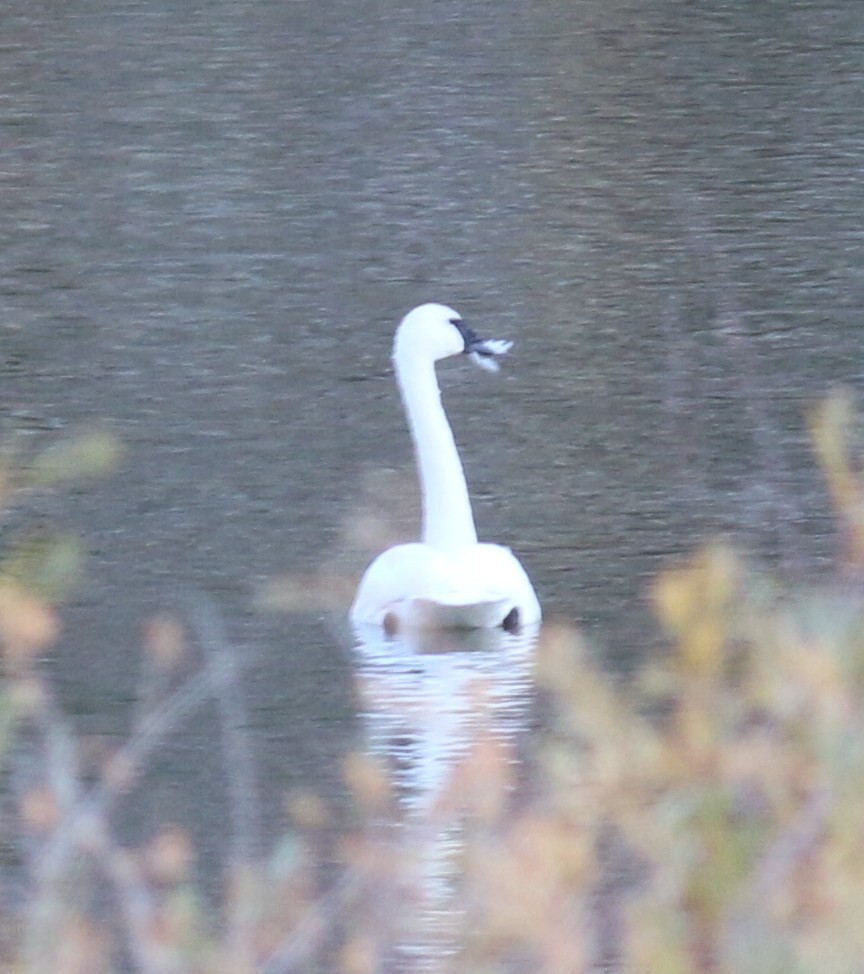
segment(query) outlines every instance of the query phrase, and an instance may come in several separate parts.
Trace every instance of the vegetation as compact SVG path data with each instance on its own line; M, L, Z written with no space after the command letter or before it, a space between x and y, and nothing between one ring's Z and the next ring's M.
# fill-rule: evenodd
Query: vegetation
M206 607L186 622L166 617L152 622L143 649L149 667L163 677L125 745L88 772L75 737L38 662L59 632L58 598L74 573L75 551L69 540L21 544L7 553L0 572L0 638L4 671L0 699L1 799L6 811L0 848L0 970L11 972L268 972L332 970L355 974L392 970L574 974L597 970L681 974L857 972L864 946L864 607L858 583L864 564L864 492L851 403L840 394L812 415L813 440L836 505L846 546L836 580L821 588L788 590L724 544L711 544L656 579L651 595L670 650L626 687L617 686L591 659L575 631L547 626L536 650L536 682L549 701L549 724L528 763L514 761L510 742L480 731L435 798L423 828L460 833L450 866L452 904L437 950L418 961L394 955L393 943L417 885L416 827L405 823L385 768L361 754L347 757L344 776L355 797L356 817L338 852L338 877L319 869L318 836L327 812L312 795L294 799L292 823L265 859L254 859L247 836L254 825L237 694L238 663ZM166 826L142 849L123 847L111 819L118 798L146 777L148 762L192 710L209 702L220 709L235 837L228 859L225 897L215 917L194 885L194 848L184 831ZM113 462L116 446L95 436L22 463L11 457L1 484L5 504ZM32 759L24 776L14 756L26 742Z

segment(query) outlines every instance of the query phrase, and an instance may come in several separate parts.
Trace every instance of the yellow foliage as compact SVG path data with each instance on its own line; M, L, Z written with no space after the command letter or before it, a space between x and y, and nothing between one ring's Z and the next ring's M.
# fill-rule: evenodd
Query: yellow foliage
M31 660L55 641L59 633L59 623L56 612L41 598L33 594L17 583L9 581L0 581L0 642L7 667L17 668Z
M850 443L856 416L852 394L847 390L839 390L828 397L810 414L810 427L812 442L833 498L836 511L846 532L847 554L853 564L860 567L864 564L864 487L859 469L860 459L850 456Z
M184 628L181 623L176 617L166 614L154 616L146 625L144 635L144 648L157 668L164 670L170 670L176 667L183 657L186 649Z
M389 778L379 763L370 757L357 753L347 755L343 762L344 777L356 800L367 810L379 810L387 807L392 799Z
M185 830L178 827L169 827L162 830L150 843L142 855L143 863L148 875L160 884L175 885L188 880L195 860L195 853L191 838Z
M90 431L58 442L37 455L30 465L29 474L25 482L30 486L40 488L53 487L64 482L102 476L115 470L122 458L123 448L117 437L106 431Z
M666 571L656 580L653 591L654 603L661 621L678 641L679 661L686 672L707 677L717 676L723 665L724 652L730 636L731 607L740 583L740 566L734 553L725 545L712 545L704 549L684 568Z

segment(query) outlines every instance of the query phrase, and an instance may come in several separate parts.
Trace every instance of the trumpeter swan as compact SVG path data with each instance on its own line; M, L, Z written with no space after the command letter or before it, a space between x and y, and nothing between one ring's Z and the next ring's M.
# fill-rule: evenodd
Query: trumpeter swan
M406 315L396 331L393 350L395 371L416 453L422 492L423 523L422 542L397 545L383 552L366 569L350 613L354 623L382 625L390 632L403 628L481 628L501 626L509 630L540 621L541 608L525 569L507 547L478 542L466 481L452 432L443 407L435 371L436 360L464 353L486 369L497 370L496 357L508 352L512 342L479 339L452 308L438 304L423 304Z

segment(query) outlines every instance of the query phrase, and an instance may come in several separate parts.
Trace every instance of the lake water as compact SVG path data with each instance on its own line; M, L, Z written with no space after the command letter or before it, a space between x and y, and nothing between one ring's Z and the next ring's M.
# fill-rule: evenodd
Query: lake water
M834 383L861 384L860 308L864 299L864 6L857 0L692 3L621 0L574 3L240 0L90 0L43 6L11 0L3 11L0 68L0 414L6 436L38 444L99 423L117 432L128 452L119 473L61 496L40 498L21 520L78 531L88 552L86 574L64 614L66 632L50 663L62 701L83 734L111 739L126 732L140 684L140 630L147 618L205 595L248 664L244 691L266 830L281 822L283 794L303 785L340 801L339 757L361 740L364 712L354 687L359 665L344 624L322 610L284 616L256 609L255 594L274 575L313 575L326 565L350 581L364 566L355 526L376 513L410 530L413 474L410 446L389 365L391 334L401 314L424 299L455 305L482 334L516 342L497 378L455 362L441 368L441 383L463 456L481 536L513 545L531 574L547 615L581 624L610 670L626 669L658 648L646 594L647 581L668 560L720 531L782 571L811 576L824 570L835 550L834 529L806 436L806 412ZM132 833L168 817L187 822L205 847L225 832L215 718L204 714L164 749L150 787L129 816Z

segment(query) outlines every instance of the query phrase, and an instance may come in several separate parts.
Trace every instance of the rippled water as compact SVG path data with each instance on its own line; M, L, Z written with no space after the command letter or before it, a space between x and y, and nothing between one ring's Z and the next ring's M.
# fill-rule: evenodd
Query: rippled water
M77 529L89 549L87 576L66 613L66 633L52 664L65 702L85 732L122 734L139 684L138 632L144 618L206 591L252 664L246 692L267 822L279 821L284 790L303 783L339 795L338 758L361 734L351 642L319 614L274 617L254 610L253 592L274 573L313 573L336 560L346 578L360 573L364 555L344 540L360 509L394 513L404 497L379 470L411 471L410 447L388 363L389 341L399 315L423 299L451 302L485 333L515 339L515 350L499 378L448 365L441 379L473 493L481 536L512 544L531 574L547 614L581 622L614 668L650 652L655 636L645 600L646 579L669 557L722 530L784 571L819 572L835 547L826 499L806 442L805 411L835 381L860 385L864 122L864 9L858 0L772 4L579 3L228 2L69 2L59 5L6 4L0 65L0 373L4 432L37 443L104 420L129 449L123 471L104 482L37 503L36 519ZM132 816L141 829L152 815L190 819L202 842L217 843L224 826L212 721L203 717L166 751L153 785Z
M463 838L460 816L441 810L449 804L457 805L452 782L461 762L479 746L496 746L514 758L530 730L532 721L534 653L538 632L536 626L522 633L420 634L404 642L382 639L381 634L365 628L357 632L357 686L365 748L386 770L397 801L390 825L396 832L402 856L413 859L412 882L407 893L408 906L394 937L397 969L416 972L441 970L441 957L452 949L452 933L460 928L459 902L454 893Z

